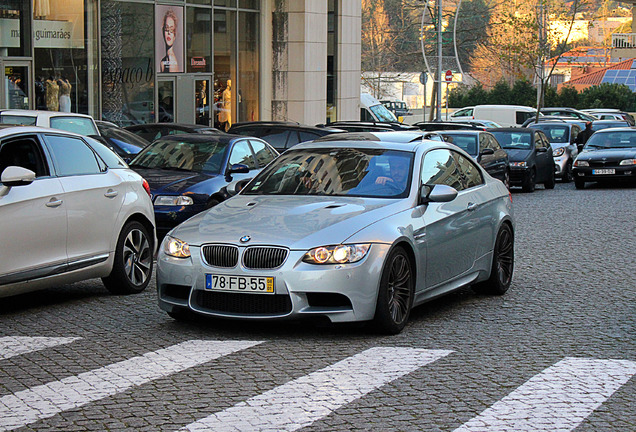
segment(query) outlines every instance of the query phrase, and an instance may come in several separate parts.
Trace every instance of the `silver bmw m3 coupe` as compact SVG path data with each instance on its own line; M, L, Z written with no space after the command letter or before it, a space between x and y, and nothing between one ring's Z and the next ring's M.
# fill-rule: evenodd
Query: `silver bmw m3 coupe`
M160 307L177 320L195 313L235 319L285 319L321 316L333 322L370 321L382 332L394 335L404 328L412 308L426 301L468 285L483 293L504 294L511 284L514 262L514 222L511 197L503 183L491 177L467 154L457 147L443 142L423 140L418 142L398 143L375 141L330 141L301 144L286 152L267 166L234 197L188 220L171 231L161 245L157 260L157 281Z

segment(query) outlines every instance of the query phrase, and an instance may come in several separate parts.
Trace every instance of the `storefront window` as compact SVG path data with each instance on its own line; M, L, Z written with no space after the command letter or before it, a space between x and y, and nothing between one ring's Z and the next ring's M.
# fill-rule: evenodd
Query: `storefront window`
M237 40L236 27L236 12L223 10L214 10L214 109L215 115L214 126L222 130L227 130L236 119L236 90L232 83L236 83L236 44Z
M187 29L186 45L187 57L187 72L211 72L211 10L209 9L188 7L186 15Z
M132 3L125 3L112 0L101 0L102 65L102 117L106 120L122 125L153 122L155 118L154 105L154 81L155 77L154 60L154 9L152 4Z
M29 24L30 20L29 13L29 3L22 0L5 0L0 3L0 56L30 56L31 47L29 33ZM38 7L39 0L35 0L36 7Z
M35 108L44 110L95 114L94 79L96 75L96 37L94 33L86 34L86 27L96 27L96 15L90 1L80 0L36 0L34 4L33 17L33 26L35 93ZM89 23L84 21L88 18Z
M337 7L336 0L328 0L328 22L327 45L327 92L326 96L327 104L327 108L326 119L327 123L332 122L337 120L336 103L336 98L337 82L336 78L337 74L336 49L337 45L336 41L337 25L337 18L336 11Z
M239 0L239 8L254 9L259 9L259 0Z
M230 7L236 7L236 0L214 0L214 4L215 6Z
M238 121L254 121L259 119L259 15L256 13L244 12L239 12L239 27L238 42L239 52L239 72L237 102L238 102Z

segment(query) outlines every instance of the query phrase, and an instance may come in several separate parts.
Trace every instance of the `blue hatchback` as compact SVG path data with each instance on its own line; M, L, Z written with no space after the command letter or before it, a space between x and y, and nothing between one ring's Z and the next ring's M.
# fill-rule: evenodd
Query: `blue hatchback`
M257 174L262 168L278 156L276 150L264 141L257 138L225 134L182 134L165 137L155 141L139 153L130 163L130 167L145 178L150 186L154 206L158 238L161 238L177 225L194 215L213 206L226 199L228 195L226 188L230 183L250 178Z

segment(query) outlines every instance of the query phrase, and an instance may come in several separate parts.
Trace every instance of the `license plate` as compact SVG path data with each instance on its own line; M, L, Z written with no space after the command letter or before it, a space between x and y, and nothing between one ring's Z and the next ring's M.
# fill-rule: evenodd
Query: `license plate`
M206 289L211 290L245 292L267 294L274 294L274 277L251 277L228 275L206 274Z
M600 175L615 174L615 169L595 169L591 171L593 175Z

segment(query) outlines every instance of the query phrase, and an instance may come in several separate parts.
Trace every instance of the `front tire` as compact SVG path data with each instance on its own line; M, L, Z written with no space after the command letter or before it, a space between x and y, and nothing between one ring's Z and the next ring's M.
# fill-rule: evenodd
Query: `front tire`
M562 182L564 183L568 183L572 181L573 179L572 163L570 161L566 166L565 170L562 177Z
M475 292L486 294L502 295L509 289L512 279L514 267L514 238L512 230L509 225L505 224L500 228L497 236L493 253L493 258L490 276L486 281L471 286Z
M585 181L581 179L577 178L574 179L575 187L577 189L584 189L585 187Z
M140 223L136 221L131 221L125 225L120 234L116 247L113 267L109 276L102 279L105 286L112 294L133 294L142 292L147 286L151 278L153 263L153 241L149 235L147 229Z
M554 189L555 187L556 181L555 176L554 169L552 169L552 172L549 178L549 179L544 182L544 188L547 189Z
M374 323L377 329L383 333L388 334L399 334L405 326L409 317L413 302L415 280L411 262L406 252L403 248L398 246L392 250L386 260L381 278L374 319Z
M522 188L523 192L534 192L536 185L536 172L533 168L523 181Z

